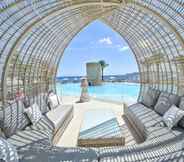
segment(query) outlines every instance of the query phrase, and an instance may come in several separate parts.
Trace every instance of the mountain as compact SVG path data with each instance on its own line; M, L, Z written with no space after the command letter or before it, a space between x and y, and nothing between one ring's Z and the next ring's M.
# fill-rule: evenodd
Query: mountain
M140 80L139 73L137 72L132 72L134 73L129 73L122 75L105 75L104 78L105 81L116 82L134 82L138 83ZM61 76L59 77L58 78L57 76L56 81L64 83L69 82L80 82L80 81L82 77L83 76Z

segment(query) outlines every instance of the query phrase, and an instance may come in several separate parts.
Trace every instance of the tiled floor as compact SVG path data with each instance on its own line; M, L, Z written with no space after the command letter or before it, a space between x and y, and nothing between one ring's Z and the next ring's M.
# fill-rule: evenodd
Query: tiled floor
M81 124L83 119L84 112L90 109L105 109L105 108L113 110L116 116L120 126L123 128L123 134L125 137L125 145L135 144L137 140L137 136L135 132L134 132L129 124L122 118L123 112L123 105L121 104L108 102L92 99L91 98L90 102L82 103L75 103L78 99L77 97L69 96L63 96L63 102L66 103L74 104L74 117L68 126L64 133L60 139L57 144L58 146L73 147L77 146L77 141Z

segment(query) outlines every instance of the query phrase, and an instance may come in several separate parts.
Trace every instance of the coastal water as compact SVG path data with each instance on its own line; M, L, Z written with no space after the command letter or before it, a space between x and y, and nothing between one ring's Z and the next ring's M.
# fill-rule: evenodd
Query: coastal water
M100 99L112 101L121 102L125 102L129 104L135 103L139 94L140 85L135 83L130 83L120 82L115 83L109 82L104 84L100 86L90 86L88 89L90 97L91 96ZM79 97L81 92L80 83L57 83L57 93L60 95L64 95L77 96Z

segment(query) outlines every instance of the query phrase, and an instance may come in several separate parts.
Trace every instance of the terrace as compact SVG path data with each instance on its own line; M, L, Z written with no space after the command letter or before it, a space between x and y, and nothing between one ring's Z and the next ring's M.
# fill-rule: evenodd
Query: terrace
M183 84L184 78L183 68L184 58L184 4L183 0L170 0L166 1L152 0L153 1L143 0L49 0L32 1L24 0L1 0L0 5L0 101L0 161L7 162L51 162L56 162L67 161L72 162L90 161L108 162L123 161L184 161L184 126L183 122L184 118L184 107L183 103L184 99L184 88ZM74 104L75 98L68 98L56 95L56 75L59 63L62 58L64 51L76 34L80 32L83 28L96 19L98 19L109 26L126 40L134 54L138 65L141 85L138 99L136 104L129 106L110 102L106 102L93 99L90 103ZM82 126L85 122L85 113L91 109L100 110L112 110L114 114L108 113L113 116L102 123L95 125L90 129L82 131ZM83 132L92 134L86 144L87 147L79 147L78 139L81 139ZM94 121L99 119L94 118Z

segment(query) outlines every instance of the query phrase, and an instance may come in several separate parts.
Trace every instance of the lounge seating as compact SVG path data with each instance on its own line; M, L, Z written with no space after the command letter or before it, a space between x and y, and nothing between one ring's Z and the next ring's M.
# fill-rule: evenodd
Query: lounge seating
M43 114L41 119L34 125L31 124L27 116L25 115L24 110L24 105L22 101L15 101L11 103L7 104L1 109L0 110L0 127L3 131L8 141L17 147L24 146L38 141L39 140L43 139L47 139L50 144L54 143L56 142L55 137L57 140L59 135L60 137L71 120L73 116L73 105L59 105L54 109L49 111L49 109L48 108L44 108L43 105L47 107L46 97L42 94L38 96L40 102L43 104L40 109L41 109L42 113ZM35 102L33 100L29 102L31 103Z
M73 106L71 105L59 105L58 107L50 111L46 114L46 117L51 121L52 121L54 128L53 133L54 137L54 141L52 142L56 143L56 140L57 142L59 138L63 133L65 129L73 117Z
M19 162L31 162L35 161L40 162L51 162L49 161L58 162L64 161L75 162L85 161L94 162L98 161L101 162L110 162L123 161L130 162L137 161L141 162L148 161L178 161L184 159L184 130L182 126L175 126L174 128L170 129L164 125L162 116L154 108L155 107L148 107L140 102L125 109L125 115L132 125L137 130L142 138L142 143L129 146L123 146L100 148L96 149L92 148L82 148L78 147L72 148L57 147L52 145L52 142L55 135L56 137L60 129L62 133L65 127L72 117L73 115L73 110L72 106L66 105L60 106L46 113L44 117L34 126L27 125L25 129L23 129L16 132L11 136L6 140L15 146L16 146L20 159ZM169 104L172 105L174 100L169 102ZM21 125L18 126L22 129Z

